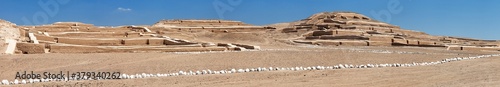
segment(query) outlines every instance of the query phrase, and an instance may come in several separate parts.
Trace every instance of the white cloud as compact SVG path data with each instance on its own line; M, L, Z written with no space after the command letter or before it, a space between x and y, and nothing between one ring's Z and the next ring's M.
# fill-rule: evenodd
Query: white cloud
M124 8L120 7L116 9L119 11L122 11L127 12L128 11L132 11L132 9L128 8Z

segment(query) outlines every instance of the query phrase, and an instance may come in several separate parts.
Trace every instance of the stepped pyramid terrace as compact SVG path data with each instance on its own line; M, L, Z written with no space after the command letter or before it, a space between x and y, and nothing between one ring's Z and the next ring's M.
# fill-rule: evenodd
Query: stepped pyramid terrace
M244 87L248 86L281 87L297 86L301 87L362 86L402 87L409 86L425 87L432 86L495 86L500 85L500 40L484 40L460 37L431 35L417 30L379 21L366 15L354 12L337 11L317 13L305 18L301 18L295 21L265 25L254 25L252 21L246 21L214 19L174 19L154 20L151 24L137 25L100 26L91 22L57 22L39 25L20 25L4 20L0 20L0 86L64 87L68 86L105 87L133 87L137 86L156 87L196 87L200 86L219 87ZM130 8L128 12L133 13Z

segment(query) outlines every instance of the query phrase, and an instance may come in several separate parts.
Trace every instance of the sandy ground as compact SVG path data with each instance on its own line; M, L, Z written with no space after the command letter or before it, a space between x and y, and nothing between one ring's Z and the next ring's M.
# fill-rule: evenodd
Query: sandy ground
M478 52L456 51L448 51L443 48L397 47L322 47L306 45L288 46L272 48L259 51L229 52L199 53L112 53L90 54L45 54L23 55L1 55L0 66L0 78L7 79L14 79L16 72L23 71L46 72L71 71L71 72L84 71L101 71L120 72L129 74L144 73L171 73L181 71L192 71L209 69L212 70L219 70L237 68L277 67L316 66L328 66L342 64L365 64L426 62L439 61L446 58L473 56L484 54L498 54L498 52ZM261 72L215 75L191 76L184 76L153 78L118 80L88 81L59 82L41 83L16 86L102 86L106 87L113 86L158 86L162 87L167 86L180 86L184 87L205 86L217 87L222 86L251 86L249 87L262 86L272 87L279 86L296 86L294 87L314 86L420 86L500 86L500 75L496 72L500 71L500 58L490 58L462 61L437 65L427 66L388 68L360 69L327 70L313 71L283 71Z
M170 37L184 39L199 42L240 43L260 46L264 49L257 51L225 52L191 53L108 53L86 54L59 54L55 53L24 55L0 55L0 79L5 79L14 80L16 72L29 71L34 71L34 73L67 71L74 72L119 72L129 74L152 73L174 73L179 71L216 70L222 70L246 68L271 67L288 67L329 66L341 64L371 64L394 63L432 62L450 58L474 56L488 54L500 54L499 52L448 51L444 48L434 47L427 48L417 47L373 47L319 46L288 43L291 38L300 37L300 34L287 34L265 31L257 33L226 33L216 34L207 32L183 33L171 33L165 34ZM325 86L329 87L334 86L383 86L381 87L394 86L398 87L415 86L419 87L427 86L500 86L500 77L497 73L500 69L500 58L491 58L461 61L457 62L428 66L389 68L357 69L328 70L310 71L283 71L261 72L244 73L217 75L185 76L116 80L86 81L55 82L20 85L14 86L35 86L58 87L62 86L73 87L79 87L84 86L93 87L97 86L108 87L116 86L125 87L133 87L137 86L150 87L163 87L167 86L184 87L192 87L203 86L218 87L222 86L231 87L253 87L257 86L276 87L298 87Z

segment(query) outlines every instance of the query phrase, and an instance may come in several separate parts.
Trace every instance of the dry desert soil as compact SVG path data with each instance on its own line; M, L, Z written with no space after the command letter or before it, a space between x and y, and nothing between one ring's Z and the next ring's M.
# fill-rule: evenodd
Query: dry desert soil
M443 48L399 47L355 47L341 46L337 47L306 45L288 46L285 45L276 47L264 49L257 51L224 52L186 53L108 53L86 54L58 54L54 53L25 55L0 55L4 59L0 60L0 78L14 78L16 72L24 71L45 72L72 71L70 72L85 71L121 72L129 74L142 73L172 73L180 71L201 70L218 70L246 68L269 67L286 67L329 66L341 64L366 64L399 63L427 62L438 61L448 58L474 56L486 54L499 54L494 52L449 51ZM500 86L500 57L486 58L460 61L428 66L400 67L356 69L317 70L305 71L280 71L258 72L209 75L183 76L143 78L137 79L105 80L58 82L54 82L18 85L12 86L35 86L58 87L86 86L93 87L97 86L106 87L114 86L127 87L143 86L148 87L163 87L167 86L184 87L196 87L200 86L219 87L258 87L262 86L269 87L284 87L339 86L359 86L364 87L368 86L397 87L415 86L420 87L436 86L440 87L445 86Z

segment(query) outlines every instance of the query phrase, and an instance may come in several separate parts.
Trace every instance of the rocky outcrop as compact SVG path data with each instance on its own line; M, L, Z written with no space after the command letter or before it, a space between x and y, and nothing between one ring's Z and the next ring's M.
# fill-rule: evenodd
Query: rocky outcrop
M16 24L14 24L10 22L3 20L0 19L0 54L12 54L14 50L11 48L15 48L16 41L20 39L21 34L19 29L17 28Z
M16 28L16 24L14 24L10 22L3 20L0 19L0 38L3 39L19 39L20 35L20 30L19 32L18 28Z

